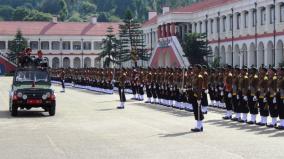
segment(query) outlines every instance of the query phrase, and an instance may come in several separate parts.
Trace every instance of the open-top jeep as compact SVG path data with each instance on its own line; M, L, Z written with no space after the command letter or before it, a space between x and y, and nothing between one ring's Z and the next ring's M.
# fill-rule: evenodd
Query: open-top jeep
M10 104L9 109L12 116L17 116L18 112L18 109L25 109L29 110L32 108L43 108L47 113L48 111L50 116L54 116L56 111L56 103L54 91L51 88L51 82L48 70L47 68L37 67L25 67L23 68L18 68L15 73L12 86L10 93Z

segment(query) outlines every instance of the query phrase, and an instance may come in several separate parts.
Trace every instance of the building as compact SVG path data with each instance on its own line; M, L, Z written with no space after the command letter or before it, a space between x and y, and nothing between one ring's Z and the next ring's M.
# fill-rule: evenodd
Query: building
M107 30L110 26L113 27L114 34L118 34L119 23L105 23L97 22L97 18L93 17L90 22L58 22L55 16L51 22L27 22L5 21L0 21L0 52L4 55L9 52L9 42L14 39L14 37L19 29L28 42L28 46L33 50L33 53L35 56L38 50L43 50L44 56L49 60L49 65L53 68L63 67L66 68L71 67L71 68L94 67L100 67L102 64L101 60L96 59L98 55L102 50L102 41L105 37Z
M220 64L226 64L237 65L241 66L246 65L250 66L273 65L278 66L278 64L283 62L284 58L283 52L284 30L284 0L203 0L203 1L184 7L173 9L166 7L163 8L163 13L159 15L155 12L149 12L149 20L143 24L143 30L145 34L147 47L151 49L153 54L150 63L151 66L187 66L189 63L181 56L184 54L180 46L180 41L176 39L182 40L185 34L193 32L202 33L206 33L208 38L209 46L213 53L213 58L208 57L209 62L220 57Z

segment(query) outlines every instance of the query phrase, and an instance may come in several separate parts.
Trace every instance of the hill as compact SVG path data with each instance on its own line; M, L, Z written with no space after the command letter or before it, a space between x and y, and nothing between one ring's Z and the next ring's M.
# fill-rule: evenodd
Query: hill
M156 10L161 13L162 6L178 7L188 5L198 0L0 0L0 20L6 20L29 21L47 21L52 19L52 15L58 15L61 21L71 21L75 22L84 21L88 21L90 17L95 15L98 16L98 21L104 22L111 21L120 21L124 16L125 10L131 10L134 16L141 22L147 19L147 15L148 11L152 10Z

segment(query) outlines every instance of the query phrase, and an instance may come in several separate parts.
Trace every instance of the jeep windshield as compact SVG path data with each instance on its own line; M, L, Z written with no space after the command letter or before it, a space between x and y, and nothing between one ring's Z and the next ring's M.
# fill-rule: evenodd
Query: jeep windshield
M49 76L47 71L33 70L25 70L23 71L17 71L15 75L15 83L20 84L20 83L23 84L27 83L27 84L35 82L35 83L42 84L40 83L45 84L50 83L50 81Z

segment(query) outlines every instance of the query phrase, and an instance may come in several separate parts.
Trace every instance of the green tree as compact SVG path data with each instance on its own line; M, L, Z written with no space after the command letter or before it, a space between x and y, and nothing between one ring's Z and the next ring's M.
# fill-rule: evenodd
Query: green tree
M107 31L107 33L106 37L103 41L103 50L100 54L99 57L100 59L104 58L105 59L104 63L104 67L105 67L109 68L111 64L117 64L119 63L118 58L117 41L117 40L113 32L113 27L109 27Z
M206 34L194 33L190 33L185 36L184 44L183 45L183 49L185 53L185 55L188 59L191 64L206 64L206 62L204 59L204 58L213 53L208 49L208 43L206 40Z
M52 15L48 13L39 12L38 10L30 10L29 15L26 16L26 18L25 16L23 20L26 21L51 21L52 17Z
M20 30L18 30L16 35L15 36L14 41L13 39L9 45L9 47L10 53L9 51L8 56L9 60L15 62L16 60L16 59L21 52L26 48L27 48L27 41L23 36Z
M83 1L80 6L80 10L79 10L81 14L86 15L90 13L95 13L97 8L97 6L96 5L91 3L87 1Z
M119 31L119 36L120 36L122 51L121 49L120 61L123 62L128 61L132 61L135 67L139 66L138 65L138 61L140 60L145 61L149 59L149 55L146 54L146 50L144 44L143 33L141 30L141 24L139 23L134 19L133 18L132 13L128 10L125 15L125 19L123 21L124 23L119 26L120 30Z
M5 20L12 20L13 12L14 12L14 8L10 7L12 6L6 5L1 5L0 8L0 17L1 17Z
M25 17L29 16L30 12L30 10L26 8L22 7L17 7L13 13L12 18L14 19L12 20L18 21L22 21Z

